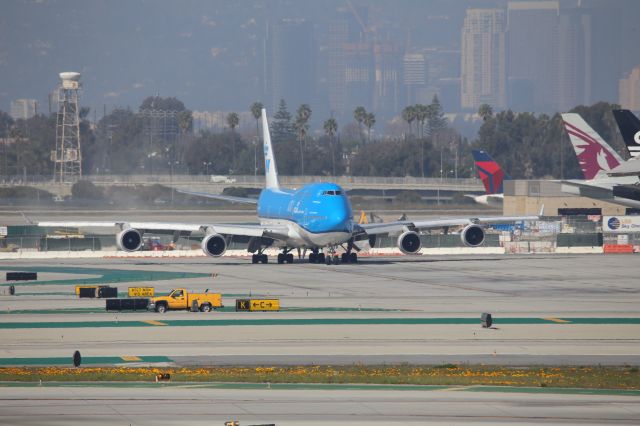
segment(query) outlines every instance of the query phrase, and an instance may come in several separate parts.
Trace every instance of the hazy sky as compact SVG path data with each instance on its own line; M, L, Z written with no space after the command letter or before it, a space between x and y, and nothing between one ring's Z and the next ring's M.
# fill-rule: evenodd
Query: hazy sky
M7 111L11 100L18 98L35 98L41 102L41 110L47 111L47 93L55 89L60 71L78 71L83 73L84 91L81 103L102 112L102 104L138 107L144 97L158 93L162 96L177 96L192 110L246 110L250 102L263 99L263 49L267 23L286 17L305 18L313 23L321 59L326 43L328 23L338 8L348 8L348 2L341 0L202 1L140 0L97 1L93 0L3 0L0 23L0 109ZM375 27L379 37L386 37L403 46L459 48L460 32L466 7L504 7L505 1L398 0L388 1L351 0L353 6L369 8L369 25ZM625 27L639 35L635 21L640 15L640 1L609 0L613 10L610 43L616 44ZM638 36L624 52L618 52L630 63L639 58ZM622 58L610 57L611 63L618 63ZM321 68L318 73L321 79L324 73ZM571 4L579 0L566 0Z

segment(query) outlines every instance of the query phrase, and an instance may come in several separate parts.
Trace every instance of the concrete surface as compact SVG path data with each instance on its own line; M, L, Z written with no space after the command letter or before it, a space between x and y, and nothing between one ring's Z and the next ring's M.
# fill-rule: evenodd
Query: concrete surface
M0 424L23 425L176 425L223 425L225 421L238 420L241 425L272 424L282 426L347 424L351 425L458 424L491 425L496 423L525 425L540 424L582 425L587 424L640 424L640 405L636 396L611 395L586 395L547 393L473 392L452 388L437 390L371 390L355 389L307 390L208 388L204 385L194 384L177 387L94 387L90 386L36 387L0 387Z
M0 296L2 358L66 357L78 349L86 356L167 356L181 364L220 364L234 358L243 363L256 364L282 357L292 363L413 362L425 363L457 361L514 364L640 364L639 290L634 257L610 255L548 255L504 256L465 256L368 258L356 265L253 265L242 259L93 259L0 263L4 267L50 267L39 285L16 283L17 296ZM213 312L209 313L170 312L166 313L103 313L104 300L75 299L71 283L44 280L54 277L55 268L62 268L55 278L87 277L86 267L96 276L111 270L113 277L126 271L153 272L162 277L161 271L203 274L198 278L134 282L132 286L154 286L159 295L174 287L221 292L226 306L233 306L236 297L278 297L286 311L270 313ZM478 318L483 311L492 313L497 323L493 329L481 329ZM12 323L47 323L47 327L13 329ZM592 324L571 322L573 318L593 318ZM500 318L521 318L525 320L500 324ZM130 284L113 282L123 293ZM243 320L257 321L255 326L242 325ZM94 321L106 327L94 328ZM92 312L72 311L89 308ZM32 313L47 310L46 314Z

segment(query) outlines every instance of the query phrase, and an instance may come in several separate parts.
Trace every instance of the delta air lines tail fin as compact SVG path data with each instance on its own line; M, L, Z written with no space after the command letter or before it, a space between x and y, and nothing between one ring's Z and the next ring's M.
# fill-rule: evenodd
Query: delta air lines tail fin
M609 172L624 162L615 150L608 145L596 131L591 128L579 114L573 113L566 113L562 115L565 128L568 134L577 157L580 166L586 180L594 179L598 174Z
M271 189L279 189L276 163L274 153L272 146L266 112L266 109L262 109L262 118L263 140L265 163L265 168L266 188Z
M640 158L640 119L629 110L613 110L613 113L626 146L632 158Z
M485 151L477 150L472 151L478 174L484 185L487 194L499 194L504 192L504 188L503 181L511 179L502 169L498 163L487 153Z

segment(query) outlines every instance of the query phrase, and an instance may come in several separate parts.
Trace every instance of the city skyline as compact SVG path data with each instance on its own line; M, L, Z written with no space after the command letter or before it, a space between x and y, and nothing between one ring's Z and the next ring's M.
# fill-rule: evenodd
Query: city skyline
M146 96L176 96L194 111L247 111L250 104L259 100L272 110L283 97L292 112L301 102L313 106L312 124L333 115L343 122L351 119L354 107L361 105L388 120L409 104L429 102L437 94L446 112L472 112L481 103L489 103L496 110L511 108L515 110L552 113L599 101L620 102L622 82L640 62L640 50L632 44L639 27L629 17L640 5L630 0L494 1L471 0L452 4L439 0L427 2L401 1L393 7L386 3L361 1L328 1L323 8L308 2L246 2L242 8L226 3L190 2L186 8L168 0L153 3L131 2L126 15L102 2L53 1L34 3L8 1L8 12L1 22L0 67L7 77L0 84L0 109L7 110L17 99L36 99L40 113L50 111L48 95L57 85L57 74L62 71L82 71L84 86L81 103L99 114L116 106L137 108ZM471 30L473 11L494 10L490 33L477 26ZM55 26L61 14L46 15L56 7L70 10L71 24L63 30ZM98 13L102 13L103 23L92 27ZM616 18L619 26L614 30L607 25ZM165 28L156 20L162 16Z

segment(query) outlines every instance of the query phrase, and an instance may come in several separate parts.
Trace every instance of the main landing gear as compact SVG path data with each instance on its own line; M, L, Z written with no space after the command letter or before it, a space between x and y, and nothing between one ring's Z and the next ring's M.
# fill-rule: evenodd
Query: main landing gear
M318 249L315 249L309 256L309 263L324 263L327 265L332 265L330 264L338 265L342 263L357 263L358 260L356 252L347 251L339 256L336 252L336 247L329 247L327 254L318 252Z
M283 252L284 253L279 253L277 256L277 260L278 264L289 263L293 263L294 259L293 255L294 254L290 253L290 249L285 248Z
M252 257L252 263L255 264L260 263L267 264L268 262L268 258L266 254L259 253L261 254L253 254Z
M324 253L320 253L318 249L314 249L309 255L309 263L325 263L325 255Z

